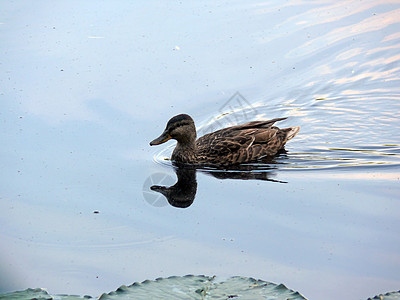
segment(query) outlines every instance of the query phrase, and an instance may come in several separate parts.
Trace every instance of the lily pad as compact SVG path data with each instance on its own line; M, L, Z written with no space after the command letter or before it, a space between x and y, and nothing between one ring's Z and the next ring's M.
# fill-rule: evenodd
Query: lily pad
M65 300L89 299L93 298L90 296L66 295L50 295L45 289L39 288L34 289L30 288L27 289L23 291L21 291L11 292L13 293L0 294L0 300L15 300L29 300L27 299L44 300L56 299Z
M247 299L251 300L262 299L269 299L274 300L285 299L306 299L299 293L287 288L282 284L278 285L270 282L243 277L232 277L225 280L219 280L215 277L186 275L182 277L175 276L167 278L159 278L153 281L147 280L141 283L135 283L129 286L123 286L114 292L107 294L103 294L100 298L101 300L118 299L153 299L191 299L195 300L199 299Z
M368 300L396 300L400 299L400 289L399 291L391 292L390 292L383 294L376 295L376 296L372 298L368 298Z

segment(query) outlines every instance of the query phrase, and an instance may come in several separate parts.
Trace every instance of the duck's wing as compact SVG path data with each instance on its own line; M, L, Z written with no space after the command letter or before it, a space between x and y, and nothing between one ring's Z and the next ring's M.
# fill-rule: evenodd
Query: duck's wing
M201 137L196 142L200 144L205 144L212 140L220 138L226 139L228 138L240 136L247 136L253 132L247 130L264 129L261 131L265 131L265 129L271 128L274 123L288 118L284 118L276 118L271 120L261 121L254 121L250 122L221 129L212 133L207 134Z
M262 157L275 155L283 146L287 140L285 131L272 125L276 122L287 118L277 118L266 121L254 121L243 124L222 129L212 133L204 135L196 141L197 155L199 161L204 161L219 164L232 164L253 161Z
M223 136L221 136L214 134L208 134L207 138L199 139L196 144L197 144L197 149L198 153L201 153L209 155L216 155L223 156L237 151L241 148L246 148L250 146L254 141L254 137L250 135Z
M207 138L199 139L197 142L197 151L199 160L206 160L212 162L225 164L240 163L254 160L261 156L266 155L269 147L279 141L279 129L275 127L268 128L254 128L235 130L235 134L229 131L226 131L226 135L217 134L219 133L209 134Z

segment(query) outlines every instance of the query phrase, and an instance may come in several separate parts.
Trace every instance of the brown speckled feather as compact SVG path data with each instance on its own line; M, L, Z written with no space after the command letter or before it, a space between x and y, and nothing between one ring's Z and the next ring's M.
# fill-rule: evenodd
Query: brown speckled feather
M222 129L199 138L196 142L197 158L198 163L206 163L227 165L243 163L257 160L263 157L275 155L283 147L287 140L287 129L281 129L272 126L275 122L286 119L285 117L266 121L255 121L240 125Z

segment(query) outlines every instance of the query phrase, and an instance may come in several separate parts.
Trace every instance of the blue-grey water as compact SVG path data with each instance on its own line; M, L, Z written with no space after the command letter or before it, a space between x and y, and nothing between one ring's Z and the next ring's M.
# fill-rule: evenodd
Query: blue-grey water
M253 277L285 285L310 299L364 299L400 288L400 3L396 1L292 1L207 1L191 2L169 1L34 1L1 1L0 6L0 169L0 292L43 287L54 293L101 295L124 284L173 275L200 274L228 277L236 275ZM192 204L186 208L172 207L161 194L149 190L151 184L173 185L177 178L168 158L174 142L151 148L148 143L162 132L169 118L180 113L188 113L193 117L201 134L220 127L244 121L288 117L279 127L301 126L301 132L285 146L287 151L271 162L257 165L242 174L263 176L270 180L223 178L214 172L197 171L197 191Z

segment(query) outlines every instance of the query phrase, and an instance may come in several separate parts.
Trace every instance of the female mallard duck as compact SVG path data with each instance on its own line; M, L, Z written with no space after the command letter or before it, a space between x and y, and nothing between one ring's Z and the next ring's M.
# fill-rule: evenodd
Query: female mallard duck
M278 118L266 121L255 121L222 129L205 135L196 140L196 128L193 120L188 114L180 114L170 119L167 124L166 128L162 134L150 143L151 146L161 144L171 139L177 140L177 144L172 154L171 159L177 163L183 163L199 165L218 166L225 166L243 163L253 162L266 157L271 157L277 154L284 146L286 142L294 137L298 132L300 127L292 127L281 129L272 125L276 122L287 118Z

